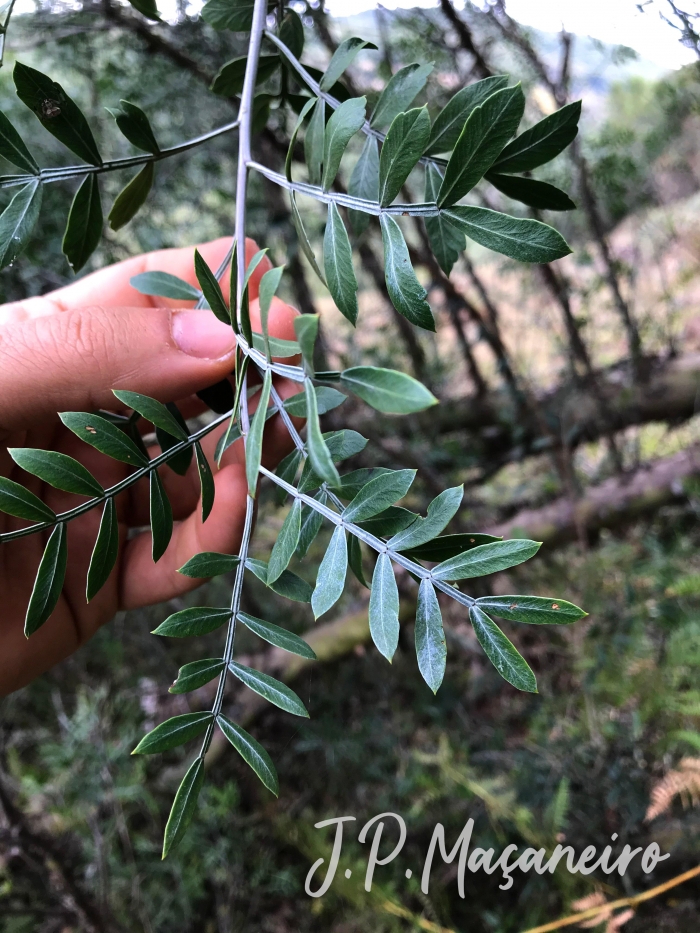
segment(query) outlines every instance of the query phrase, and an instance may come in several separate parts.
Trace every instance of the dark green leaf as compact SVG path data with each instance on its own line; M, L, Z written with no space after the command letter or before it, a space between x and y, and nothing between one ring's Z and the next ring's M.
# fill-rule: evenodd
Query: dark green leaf
M587 615L582 609L564 600L533 596L511 596L505 595L479 598L476 603L482 610L494 613L502 618L532 624L570 624Z
M535 179L500 174L490 171L485 177L491 184L508 197L540 210L568 211L576 208L575 204L566 193L552 185Z
M146 272L132 277L129 284L141 294L170 298L175 300L196 301L202 297L199 291L187 282L173 275L163 272Z
M17 131L4 113L0 112L0 155L17 167L30 174L38 174L40 170L36 162Z
M199 636L214 631L232 618L230 609L204 607L195 607L182 610L171 615L151 633L169 637L180 637Z
M217 279L197 249L195 249L194 260L195 272L202 292L211 310L221 322L227 324L231 323L230 313Z
M136 214L146 201L153 184L154 176L154 162L148 162L143 168L126 186L117 197L108 216L110 228L115 231L126 225Z
M296 549L299 540L301 528L301 517L302 505L301 500L295 498L287 515L273 547L268 564L267 580L268 584L275 582L287 567Z
M526 692L537 693L537 685L535 676L527 663L510 641L495 624L478 606L474 605L470 610L470 619L478 639L484 651L502 677L508 682L518 689Z
M357 37L352 37L345 40L338 45L324 74L319 83L321 90L326 92L330 91L333 86L363 48L376 50L377 46L373 43L369 42Z
M317 619L335 605L342 594L344 588L347 570L348 560L347 544L345 532L342 526L336 526L325 554L318 570L316 586L313 592L311 603L315 618Z
M318 334L319 322L319 318L317 314L305 314L297 316L294 320L294 328L302 355L305 369L308 374L313 375L314 370L313 361L315 344Z
M348 187L348 192L351 196L374 202L378 202L379 194L379 154L377 138L373 136L367 136L360 155L351 175ZM354 233L358 236L367 228L371 215L363 211L348 210L348 218Z
M152 470L150 474L150 520L152 532L152 558L155 563L161 558L170 543L173 527L173 519L172 508L157 470Z
M184 448L167 461L167 465L175 472L179 475L186 475L192 460L193 452L192 447L189 446ZM164 431L156 425L156 433L157 439L162 451L165 452L181 442L177 438ZM166 408L177 422L184 433L188 436L188 430L187 425L178 408L174 403L166 403Z
M385 413L407 414L423 410L438 402L431 392L415 379L402 372L377 367L361 366L345 370L341 375L342 384L374 408Z
M190 766L181 783L176 794L165 829L162 856L163 860L176 847L183 837L194 815L198 797L204 780L204 761L202 757L198 757Z
M345 509L342 514L343 519L348 522L366 521L383 511L405 496L415 478L416 470L401 470L381 474L368 482Z
M304 658L311 660L316 660L316 654L304 640L283 628L240 611L238 618L248 629L269 643Z
M279 28L279 38L288 48L295 58L300 59L303 52L305 37L303 23L300 16L293 9L287 9Z
M67 562L67 545L65 524L61 522L55 526L46 545L36 576L25 619L24 635L28 638L48 620L57 604L63 588Z
M325 101L320 97L316 102L305 136L304 143L305 158L308 170L309 183L313 185L320 185L322 176L324 152L324 143L326 122L325 117Z
M32 110L45 128L68 148L86 162L99 166L102 161L92 132L83 113L60 85L39 71L17 62L13 72L13 76L18 96L27 107Z
M316 386L315 391L317 402L317 408L319 415L323 414L336 408L348 399L346 395L330 387L322 386ZM296 417L306 417L306 400L305 393L299 393L287 399L284 403L285 409L291 414Z
M345 226L335 203L330 203L328 207L328 218L325 230L323 251L326 282L334 302L343 315L355 326L357 320L358 310L357 294L358 285L352 263L352 249Z
M333 487L333 492L340 497L348 501L354 498L367 483L378 476L392 471L387 468L379 467L372 467L370 468L361 468L353 471L347 474L341 475L339 484Z
M255 0L209 0L202 9L201 15L205 22L218 30L226 29L235 32L248 32L252 25Z
M148 117L140 107L126 100L120 100L121 111L112 112L118 127L124 136L138 149L153 154L158 154L160 150Z
M415 63L404 67L394 74L385 87L376 104L370 122L373 128L378 129L390 125L396 116L407 109L426 84L428 78L434 67L434 62L423 65Z
M424 221L430 244L433 253L445 275L449 276L453 267L459 256L466 246L465 235L448 222L443 212L439 212L437 216L425 217ZM429 163L426 169L425 202L435 202L442 180L442 175L434 164Z
M272 382L272 375L271 370L266 370L258 404L250 426L245 448L246 472L249 494L253 499L256 495L258 475L262 456L263 435L269 401Z
M85 178L75 195L70 211L62 243L62 250L74 272L78 272L83 267L99 244L102 233L103 217L97 174L91 174Z
M318 413L316 396L312 382L308 377L305 381L305 392L307 411L307 448L309 460L314 473L323 481L335 485L339 480L339 474L334 465L332 456L321 433Z
M131 6L147 18L153 20L159 20L160 18L155 0L129 0Z
M135 466L143 467L148 465L149 461L128 436L120 429L101 416L83 412L64 412L59 414L62 423L82 440L113 459Z
M142 738L131 754L152 754L161 753L183 744L201 734L213 719L212 713L208 711L181 714L171 718L160 724Z
M353 535L351 535L348 544L348 559L350 568L357 579L365 588L371 589L365 578L363 569L361 541Z
M577 135L582 103L580 100L569 104L548 116L515 139L504 148L493 166L498 172L515 173L530 171L552 160L571 143Z
M324 137L323 164L323 173L322 184L325 191L329 190L337 174L343 154L351 138L358 132L365 122L366 97L358 97L344 102L332 114L326 125Z
M0 476L0 511L13 516L33 522L53 522L56 517L55 512L33 493L17 483L5 477Z
M200 485L201 508L202 522L206 521L210 514L214 503L215 493L215 483L211 468L204 453L200 443L196 442L194 446Z
M484 534L473 534L467 533L448 535L437 538L427 543L403 552L412 559L440 562L463 553L473 548L500 540L496 537Z
M421 156L430 136L430 119L426 107L398 114L391 125L381 149L379 172L379 202L381 206L388 206L394 201L412 170Z
M242 93L246 67L248 59L246 55L234 59L223 65L217 73L209 89L220 96L233 97ZM259 59L256 80L256 84L260 84L269 79L278 70L280 63L279 55L261 55Z
M435 332L435 322L429 305L426 299L426 292L417 279L410 260L408 249L399 225L391 215L381 214L380 220L384 250L385 278L388 292L394 307L412 323L425 329Z
M170 694L183 694L203 686L208 683L223 670L225 663L223 659L205 659L189 663L180 668L177 679L168 690Z
M428 146L425 152L425 156L451 151L454 147L471 112L496 91L506 87L508 80L508 75L496 75L484 79L466 87L457 92L435 119Z
M231 673L252 690L279 708L292 714L306 718L310 717L308 711L295 692L278 680L268 675L234 661L230 661L229 669Z
M223 379L211 386L196 393L199 398L210 408L217 414L224 414L228 412L232 409L234 401L234 394L232 386L228 379Z
M478 546L441 563L432 570L435 578L449 581L478 577L508 569L529 559L536 554L542 543L524 539L510 539Z
M87 603L98 593L107 581L116 564L119 547L119 533L116 506L114 498L110 497L105 502L97 537L91 558L87 576L86 597Z
M330 93L334 98L340 102L344 102L350 98L350 93L342 82L338 80L330 89ZM319 84L324 74L321 70L306 64L305 69L312 78ZM302 77L295 72L295 80L304 81ZM314 91L309 86L309 90Z
M552 227L533 219L513 217L509 215L484 208L469 206L460 206L442 210L446 219L471 239L485 247L519 261L539 263L551 262L571 253L571 249L561 235Z
M455 204L471 190L491 166L516 130L523 116L525 100L520 84L494 92L483 104L472 111L455 146L445 171L445 175L439 192L437 202L439 206Z
M300 353L300 346L296 341L286 340L279 338L269 337L269 342L271 354L273 358L288 358ZM253 347L263 353L265 352L265 342L263 336L257 333L253 333Z
M268 360L271 360L272 355L271 344L268 327L268 318L270 309L272 302L280 283L284 270L284 266L271 269L265 272L261 279L259 287L259 306L265 351Z
M446 489L429 504L426 518L419 518L407 529L397 534L390 540L389 545L393 550L402 551L417 547L434 539L440 534L458 511L463 497L463 485Z
M11 265L25 247L39 216L43 193L43 185L38 181L33 181L19 189L0 216L0 268Z
M103 495L104 489L83 465L71 457L56 451L28 448L8 448L8 452L17 465L29 473L56 488L82 496L98 497Z
M289 570L285 570L277 580L270 584L270 589L277 594L289 599L299 602L307 603L311 601L312 589L308 583ZM246 561L246 568L255 574L261 581L267 585L267 563L249 557Z
M278 797L279 791L278 779L275 767L266 750L247 732L222 714L217 717L217 722L222 732L260 779L265 786Z
M422 579L419 589L416 614L415 635L416 654L420 671L424 679L435 694L443 681L446 663L446 644L440 608L434 588L428 579Z
M397 533L411 525L418 517L414 512L400 507L392 506L371 519L356 523L364 530L379 537L387 537Z
M192 578L208 578L227 573L235 569L239 562L238 556L212 552L203 552L194 556L181 567L177 572Z
M390 558L386 553L381 553L378 557L373 576L369 607L369 622L372 638L380 653L391 662L397 647L400 627L399 620L399 595Z
M302 513L301 531L296 553L301 559L305 556L316 537L322 526L323 520L322 514L315 509L305 504ZM325 505L327 500L327 495L325 490L320 490L314 498L320 503Z
M148 396L126 390L112 390L115 397L149 421L179 441L188 441L188 433L172 413L168 410L164 404Z

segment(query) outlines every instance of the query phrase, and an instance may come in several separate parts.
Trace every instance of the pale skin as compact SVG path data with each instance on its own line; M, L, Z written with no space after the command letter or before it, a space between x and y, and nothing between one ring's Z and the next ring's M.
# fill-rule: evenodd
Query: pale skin
M208 310L194 311L186 303L142 296L128 284L133 275L150 270L167 271L197 285L193 264L194 248L150 252L102 270L48 295L0 307L0 473L28 487L59 513L85 500L52 488L19 469L6 451L9 446L54 449L80 460L106 488L116 484L131 470L89 447L63 427L56 414L61 411L125 410L110 391L121 387L167 402L177 402L186 418L204 409L194 393L230 375L236 349L234 333ZM242 443L237 441L225 454L217 471L212 454L224 426L206 436L202 446L215 472L216 497L212 513L203 525L199 507L199 482L194 464L183 478L164 466L160 472L173 508L175 527L169 547L157 564L152 562L150 530L128 533L148 525L148 483L143 479L117 498L120 536L119 561L107 583L88 605L85 598L86 574L101 515L99 507L68 524L68 567L62 595L50 619L28 639L23 635L24 615L48 532L35 534L0 545L0 696L15 691L75 651L121 609L132 609L175 598L202 583L176 572L191 556L204 550L236 554L243 529L247 488ZM291 440L280 418L274 418L266 429L263 463L270 468L291 450ZM271 336L294 340L294 309L275 298L268 317ZM216 270L230 246L229 237L198 246L209 267ZM251 280L251 317L254 329L260 331L257 297L260 278L271 265L265 258ZM28 524L0 513L0 534ZM276 384L282 398L298 391L298 386L281 379ZM247 260L258 250L250 239L246 244Z

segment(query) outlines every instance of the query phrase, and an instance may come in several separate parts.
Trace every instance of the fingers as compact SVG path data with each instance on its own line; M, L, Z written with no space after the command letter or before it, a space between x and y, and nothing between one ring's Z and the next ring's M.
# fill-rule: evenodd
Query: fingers
M95 305L110 308L123 306L148 308L157 307L188 307L194 303L142 295L129 284L133 276L148 271L163 271L178 276L198 288L194 267L194 246L156 251L138 256L96 272L48 295L6 305L0 307L0 325L14 323L34 317ZM225 237L198 246L199 251L212 270L216 272L231 246L231 237ZM261 276L272 266L266 256L257 268L250 281L250 298L257 298ZM250 237L246 241L246 266L258 249L257 244ZM228 270L220 281L225 297L229 296L229 275Z

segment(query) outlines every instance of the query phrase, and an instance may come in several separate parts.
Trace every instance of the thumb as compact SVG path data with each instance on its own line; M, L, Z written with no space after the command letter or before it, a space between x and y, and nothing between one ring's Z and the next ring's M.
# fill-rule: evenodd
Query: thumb
M0 432L27 428L39 422L52 420L56 412L66 410L93 410L103 407L114 408L113 388L126 388L166 401L183 398L224 378L233 369L235 337L231 327L218 321L209 310L173 310L162 308L90 308L71 310L7 325L0 329Z

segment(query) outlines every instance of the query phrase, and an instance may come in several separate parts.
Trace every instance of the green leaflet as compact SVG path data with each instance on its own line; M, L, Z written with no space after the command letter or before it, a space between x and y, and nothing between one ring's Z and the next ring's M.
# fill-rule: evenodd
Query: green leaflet
M520 84L497 91L471 113L461 133L447 166L437 201L439 207L455 204L471 190L491 166L508 141L516 131L524 112L525 99Z
M320 185L322 176L324 153L324 142L326 122L325 115L325 101L320 97L316 102L304 139L304 149L310 184L315 185Z
M430 120L427 106L398 114L392 123L381 149L379 168L379 204L384 207L391 204L397 196L410 173L422 155L430 135Z
M267 579L268 584L275 582L287 567L296 549L299 539L301 528L301 519L302 503L300 499L295 499L287 515L273 547L268 564Z
M30 174L38 174L40 170L36 162L19 134L7 117L0 110L0 155L17 167Z
M387 413L407 414L423 410L439 402L432 393L413 377L398 371L376 367L360 366L345 370L341 375L341 383L375 409Z
M234 661L230 661L229 666L231 673L252 690L282 710L301 717L309 718L308 711L296 693L280 681L268 675Z
M347 544L345 530L340 526L336 526L325 554L318 570L316 586L313 593L311 603L316 620L331 608L338 600L342 594L344 588L347 570L348 560Z
M323 414L336 408L347 400L347 396L337 390L330 387L322 386L316 386L315 391L317 402L317 408L319 415ZM287 411L294 416L299 417L306 417L306 400L305 393L298 393L284 401L284 406Z
M201 510L202 522L206 521L210 514L214 503L215 493L215 484L212 471L200 443L196 442L194 446L200 485Z
M361 585L370 590L370 586L365 579L363 567L361 542L355 535L351 535L348 544L348 559L350 568Z
M426 156L451 151L454 147L470 114L476 107L481 105L491 94L507 85L508 81L508 75L495 75L484 79L462 89L455 94L435 119L432 129L429 143L425 152Z
M360 155L351 175L348 186L348 193L352 196L377 203L379 197L379 152L377 138L373 136L367 136ZM348 214L348 219L356 236L360 236L369 224L371 215L363 211L349 209Z
M98 245L102 234L103 216L97 174L91 174L86 177L77 191L71 206L62 244L62 250L74 272L78 272L83 267Z
M105 502L98 533L92 554L87 575L86 592L86 601L89 602L104 586L116 564L119 547L119 533L116 506L114 498L110 497Z
M192 446L184 448L167 461L167 466L179 475L185 475L191 463L193 455ZM181 441L156 425L156 436L162 452L166 452ZM166 403L166 408L180 426L181 430L188 436L188 427L175 403Z
M301 657L311 660L316 660L316 654L304 640L283 628L240 611L237 618L251 631L269 643Z
M354 498L369 481L382 474L391 472L388 468L378 467L371 467L369 468L361 468L347 474L341 475L339 484L333 488L333 492L340 497L348 501Z
M529 559L536 554L542 543L524 539L510 539L478 546L462 554L444 561L433 569L433 574L436 579L452 581L477 577L501 571L517 565Z
M160 724L141 739L141 740L131 754L154 754L164 752L185 743L203 732L213 719L212 712L200 712L188 713L173 717Z
M381 474L368 482L345 509L342 514L343 519L348 522L366 521L388 508L400 499L404 497L415 479L416 470L400 470Z
M148 162L142 169L125 187L116 198L108 216L109 225L112 230L117 231L127 224L136 214L146 201L153 184L155 171L153 162Z
M320 429L316 395L310 379L305 379L305 386L307 413L307 448L309 460L316 475L323 481L333 485L339 481L339 475Z
M217 717L217 723L222 732L260 779L265 786L277 797L279 793L279 787L277 773L271 758L263 747L247 732L222 714Z
M365 122L366 97L350 99L341 104L332 114L325 128L323 158L323 169L322 184L324 191L328 191L332 185L338 171L342 157L351 138L358 132Z
M153 561L157 562L164 554L170 542L173 529L173 519L172 508L157 470L152 470L150 474L150 520L152 532L152 553Z
M270 589L277 594L294 601L307 603L311 602L312 588L308 583L289 570L285 570L276 581L269 585ZM247 558L245 566L267 586L267 564L263 561Z
M335 203L330 203L328 207L328 218L325 230L323 250L325 275L327 286L336 305L343 315L355 326L358 313L357 291L358 285L353 268L352 249L345 226Z
M83 465L71 457L56 451L30 448L8 448L8 452L16 464L29 473L56 488L82 496L97 497L104 495L104 489Z
M518 689L526 692L537 693L537 685L535 676L527 663L510 641L495 624L478 606L474 605L470 610L470 620L479 641L487 656L502 677L508 682Z
M126 100L120 100L121 111L112 112L118 127L124 136L138 149L153 154L158 154L160 150L148 117L140 107Z
M505 619L534 624L570 624L587 615L587 613L571 603L564 600L545 597L529 596L505 596L483 597L476 600L476 605L482 610L493 613Z
M368 520L359 522L359 526L365 530L379 537L388 537L403 530L413 523L418 517L415 513L403 508L392 506L373 518Z
M471 239L485 247L522 262L544 263L553 261L571 253L571 249L558 231L544 223L533 219L513 217L509 215L484 208L468 206L459 206L445 209L441 212L449 222Z
M295 192L290 192L290 200L292 217L302 251L306 257L315 273L323 284L326 284L325 278L318 264L296 203Z
M226 97L233 97L242 93L248 56L241 56L226 63L219 69L210 86L210 90L215 94ZM256 76L256 85L260 84L272 77L280 66L280 56L276 55L260 55Z
M370 122L371 128L380 129L390 124L398 114L406 110L424 87L430 74L434 67L434 63L423 64L413 63L401 69L393 75L382 92L374 109Z
M426 299L427 292L419 283L410 260L408 249L399 225L391 215L381 214L380 220L384 250L385 278L388 292L394 307L412 323L430 331L435 331L435 322L429 305Z
M313 376L314 372L313 360L315 343L318 335L319 322L319 318L317 314L304 314L294 318L294 328L302 355L305 371L309 375Z
M268 337L268 341L272 358L288 358L300 354L300 346L296 341L286 340L280 338ZM265 340L263 335L253 332L253 347L263 353L265 352ZM272 273L278 270L271 270ZM279 268L284 269L284 267Z
M235 569L240 560L238 556L212 552L203 552L194 556L181 567L177 572L192 578L207 578L227 573Z
M205 659L189 663L180 668L177 678L169 689L170 694L183 694L207 684L223 670L225 663L223 659Z
M363 48L376 50L377 46L373 43L369 42L357 37L352 37L345 40L337 47L325 72L319 83L321 90L326 92L330 91L333 86Z
M485 177L497 190L509 197L536 209L543 210L566 211L575 209L576 205L565 192L550 184L530 178L522 178L515 176L499 174L490 170Z
M194 260L195 271L202 293L214 315L223 323L230 324L231 320L230 312L223 295L219 282L197 249L195 249Z
M56 518L55 512L33 493L21 485L5 477L0 476L0 510L6 514L33 522L53 522Z
M262 454L263 433L269 401L272 382L272 375L271 370L266 370L258 404L250 426L245 448L246 472L249 495L254 498L256 494L258 476Z
M190 766L179 787L174 800L165 829L162 856L163 860L176 847L183 837L194 815L198 798L204 779L204 761L202 757L198 757Z
M83 412L62 412L59 416L63 424L81 439L109 457L134 466L143 467L148 466L149 460L124 432L101 416Z
M208 0L201 12L202 18L210 25L218 30L226 29L235 32L248 32L252 25L254 5L254 0Z
M202 297L200 291L195 288L187 282L169 273L155 271L138 274L130 279L130 285L142 294L170 298L175 300L196 301Z
M281 461L275 471L276 475L288 483L293 484L298 472L302 457L301 450L294 449ZM275 500L279 506L286 502L287 491L280 487L276 487L274 491ZM296 415L296 410L291 413Z
M296 552L299 557L303 558L319 532L323 522L323 518L322 514L310 506L304 505L302 512L302 518L300 536ZM327 495L325 490L320 490L314 498L325 506L327 499Z
M415 636L416 653L420 672L431 690L436 693L443 680L446 663L446 644L440 608L434 588L429 579L422 579L419 589L416 613Z
M448 222L443 212L439 212L437 216L430 217L426 216L424 221L431 248L443 272L449 276L453 267L459 256L466 246L465 235ZM435 202L442 182L442 175L438 169L432 162L426 166L425 190L425 202Z
M39 71L17 62L13 72L13 76L18 96L27 107L32 110L44 127L70 150L86 162L99 166L102 161L92 132L83 113L61 86Z
M245 273L243 285L243 290L246 291L250 280L254 272L270 250L266 247L256 252L249 262Z
M268 318L271 305L273 299L279 286L284 270L285 266L281 266L272 269L265 272L261 279L259 289L259 306L264 345L266 356L269 362L272 356L271 349L271 343L268 330Z
M429 504L426 518L418 518L410 527L394 536L388 543L391 548L398 551L402 551L417 547L434 539L441 533L457 512L462 501L464 489L462 485L444 490Z
M378 555L374 571L369 606L369 621L371 636L380 653L391 662L398 644L399 630L399 595L390 558L385 552Z
M67 562L66 525L61 522L56 525L49 538L40 562L27 610L25 619L24 634L28 638L46 622L52 613L62 592Z
M152 20L159 20L160 18L155 0L129 0L130 4L139 12L146 17Z
M580 118L582 101L578 100L551 114L516 138L503 149L493 166L495 171L509 173L516 173L530 171L552 160L571 143L578 133L578 123Z
M357 432L350 430L325 433L323 437L334 464L340 462L362 451L367 444L367 440ZM310 459L306 460L298 488L301 493L316 488L321 485L322 480L314 473ZM337 480L329 484L334 487L338 486L339 476Z
M350 98L350 94L345 86L342 82L338 81L330 88L330 93L338 102L344 102ZM319 83L323 76L323 72L320 70L307 64L305 69L313 80ZM295 80L306 83L303 78L297 74ZM314 91L309 86L309 90Z
M43 185L38 181L33 181L19 189L0 216L0 269L12 264L25 247L39 216L43 194Z
M169 637L186 637L203 635L213 631L231 619L231 609L200 607L194 607L174 613L170 616L151 633Z
M405 555L413 559L440 562L456 556L475 547L502 540L496 537L484 534L475 534L466 533L462 534L456 534L439 537L427 543L405 551Z
M300 17L294 10L288 9L285 14L280 24L279 33L279 38L289 49L296 58L300 59L303 52L305 39L303 22Z
M187 441L189 436L187 430L183 428L175 416L168 410L164 404L150 397L138 393L125 390L112 390L116 398L135 411L143 417L179 441Z

